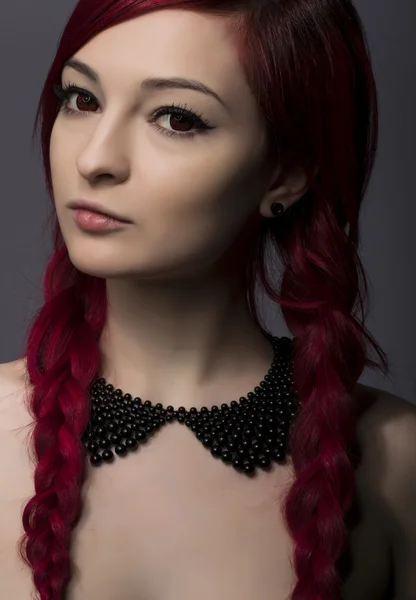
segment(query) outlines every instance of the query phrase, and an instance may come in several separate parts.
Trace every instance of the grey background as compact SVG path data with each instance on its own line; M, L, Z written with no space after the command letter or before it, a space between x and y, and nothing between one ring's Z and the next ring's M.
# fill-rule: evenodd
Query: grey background
M363 19L370 46L379 94L380 110L380 139L377 161L362 213L362 257L369 279L371 300L368 327L391 359L393 380L385 379L372 371L364 372L361 382L391 391L416 404L416 354L414 350L416 297L414 279L416 271L415 230L416 212L414 186L415 162L416 54L416 0L357 0L356 5ZM2 3L0 10L0 70L2 77L0 100L0 153L2 206L0 224L0 271L2 291L0 295L1 328L0 345L0 363L16 359L23 350L25 333L32 314L42 304L41 277L51 245L48 231L42 229L48 204L43 177L39 146L33 152L30 145L34 116L44 79L53 57L59 36L75 4L75 0L22 0L12 3ZM287 334L286 328L267 302L268 319L274 334Z

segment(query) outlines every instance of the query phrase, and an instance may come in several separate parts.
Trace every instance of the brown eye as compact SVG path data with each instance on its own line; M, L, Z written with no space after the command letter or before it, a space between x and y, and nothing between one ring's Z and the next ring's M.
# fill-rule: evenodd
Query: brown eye
M152 124L162 133L170 137L176 136L177 138L182 137L190 138L199 134L203 134L214 128L210 125L209 121L203 118L201 114L181 106L170 105L162 107L155 111L152 117ZM162 117L166 117L165 122L168 127L156 125L156 121L160 120Z
M83 93L82 94L73 92L75 93L70 95L70 97L78 95L78 99L76 101L76 109L82 111L91 109L91 105L93 108L96 103L91 95Z
M54 90L56 95L60 101L60 109L64 112L70 114L83 114L94 111L99 105L99 104L95 97L88 91L71 84L67 86L55 85ZM76 96L75 105L70 106L70 102L73 96Z

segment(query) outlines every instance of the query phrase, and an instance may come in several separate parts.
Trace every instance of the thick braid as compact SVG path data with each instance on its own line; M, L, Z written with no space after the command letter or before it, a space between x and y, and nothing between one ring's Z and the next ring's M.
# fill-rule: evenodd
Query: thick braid
M20 545L22 556L32 569L34 585L42 600L61 600L71 573L70 552L71 532L80 515L81 507L81 487L84 479L85 465L85 452L81 439L89 418L88 389L99 367L100 357L98 339L103 323L103 309L94 304L95 297L91 290L86 293L76 283L50 297L39 312L29 333L27 347L27 368L33 386L29 407L35 420L32 436L32 448L36 464L34 479L35 493L26 505L23 514L24 535ZM64 250L53 258L46 274L45 297L51 296L53 273L59 263L68 260ZM83 298L87 298L89 307L85 307Z
M326 210L317 209L311 220L316 226L308 228L306 222L299 221L288 244L295 251L287 253L287 263L281 287L285 318L296 335L295 346L294 379L302 405L299 417L294 424L289 443L296 478L285 499L284 515L295 542L294 566L298 579L290 600L341 600L342 578L337 567L348 540L346 517L355 496L355 476L350 451L355 441L355 432L359 413L365 408L357 406L352 393L365 365L377 365L366 356L366 341L375 346L386 369L385 357L363 325L353 314L357 299L363 303L357 284L362 267L355 248L327 206Z

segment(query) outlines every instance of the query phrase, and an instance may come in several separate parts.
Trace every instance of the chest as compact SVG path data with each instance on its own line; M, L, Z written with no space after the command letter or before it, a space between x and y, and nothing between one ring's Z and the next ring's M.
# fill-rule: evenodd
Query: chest
M201 600L251 600L260 596L264 600L285 600L293 588L295 580L292 564L294 545L282 519L282 496L291 483L293 475L289 465L275 466L271 472L262 472L255 478L247 478L213 457L191 433L178 423L160 431L135 453L97 469L89 467L87 481L83 490L84 509L82 518L74 531L72 553L75 569L66 600ZM21 508L32 493L32 466L27 457L25 433L12 432L1 437L8 446L0 449L0 597L30 598L31 588L30 572L20 563L16 550L16 543L21 534ZM387 555L376 524L364 511L351 536L352 571L347 583L346 600L380 600L388 569Z

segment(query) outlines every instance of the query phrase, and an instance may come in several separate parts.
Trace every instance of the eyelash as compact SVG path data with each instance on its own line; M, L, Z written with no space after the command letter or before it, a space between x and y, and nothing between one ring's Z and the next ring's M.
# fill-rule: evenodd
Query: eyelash
M173 105L160 107L153 113L151 122L156 129L165 135L170 137L185 138L193 138L197 135L204 134L209 130L214 129L214 127L210 126L210 122L202 117L202 114L179 105L171 104ZM57 84L53 86L56 95L60 101L60 111L66 114L73 115L87 115L89 111L77 111L68 107L69 98L74 94L84 95L90 97L93 102L99 103L95 96L87 90L70 83L66 85ZM197 127L197 131L180 133L168 130L155 124L157 119L165 115L183 116L188 119L191 123Z

